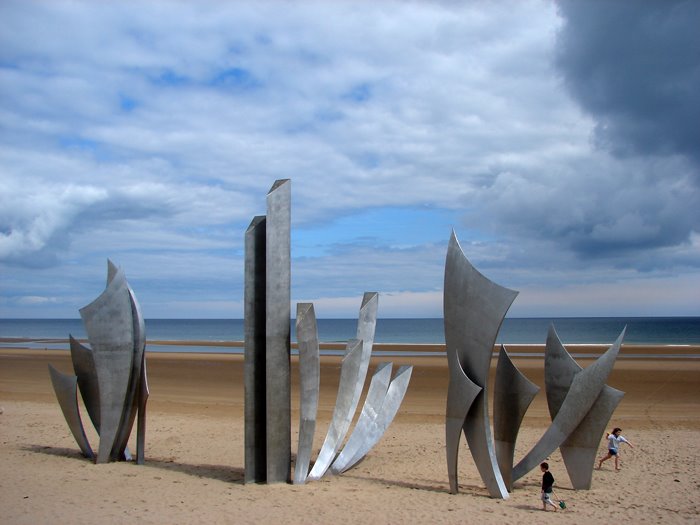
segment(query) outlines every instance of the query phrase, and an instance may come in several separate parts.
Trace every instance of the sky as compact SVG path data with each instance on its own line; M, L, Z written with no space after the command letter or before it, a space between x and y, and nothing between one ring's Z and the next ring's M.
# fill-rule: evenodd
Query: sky
M700 28L700 1L565 1L377 2L3 1L0 5L0 294L0 316L7 318L73 318L105 289L108 258L123 268L146 318L242 318L244 233L254 216L266 214L266 194L277 179L292 179L292 302L313 302L318 318L356 318L364 291L379 291L379 317L441 317L445 256L453 229L468 259L489 279L520 292L510 310L511 317L700 315Z

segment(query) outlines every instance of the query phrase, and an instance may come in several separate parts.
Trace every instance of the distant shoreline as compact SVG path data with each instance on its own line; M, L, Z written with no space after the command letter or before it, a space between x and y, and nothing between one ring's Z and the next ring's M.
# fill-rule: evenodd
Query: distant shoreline
M625 343L637 345L700 345L700 318L598 318L594 319L578 318L549 319L505 318L495 342L514 349L519 345L543 345L552 322L562 342L566 345L610 345L626 327ZM245 320L164 320L146 319L146 334L150 345L160 344L156 351L167 351L169 346L174 352L187 351L184 347L195 345L194 352L217 347L235 349L242 346L245 335ZM410 319L381 319L377 320L374 343L390 345L385 351L392 351L399 345L411 345L417 351L441 351L445 342L443 320L438 318ZM80 319L60 320L20 320L0 319L0 338L55 340L64 341L70 334L81 340L87 338L84 325ZM319 340L328 345L324 349L328 351L342 350L347 341L356 335L357 319L318 319L317 331ZM292 342L296 339L295 325L291 320L290 333Z
M158 354L243 354L245 341L170 340L147 340L147 352ZM700 345L694 344L623 344L618 359L700 359ZM425 343L373 343L373 353L374 357L439 357L445 355L445 345ZM24 338L0 337L0 350L35 351L50 351L65 352L69 350L69 340L56 338ZM602 343L578 343L564 345L574 357L580 359L593 359L605 352L610 345ZM505 348L512 357L521 358L540 358L544 356L545 344L505 344ZM323 342L319 344L321 355L342 355L346 344L338 342ZM297 343L291 342L292 356L296 354ZM494 348L494 357L498 354L501 345L497 344ZM88 340L79 339L83 344Z

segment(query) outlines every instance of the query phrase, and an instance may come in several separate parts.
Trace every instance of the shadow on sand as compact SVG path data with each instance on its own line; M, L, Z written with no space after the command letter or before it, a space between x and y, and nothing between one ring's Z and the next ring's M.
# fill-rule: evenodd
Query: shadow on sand
M383 485L440 493L449 493L449 485L443 481L428 480L428 483L421 483L365 476L343 473L341 476L358 480L365 480L383 484ZM473 496L480 497L490 498L490 496L484 492L485 488L481 486L460 484L459 489L461 494L469 494Z
M200 478L204 478L234 483L244 484L244 469L239 467L231 467L219 465L178 463L171 460L166 460L149 457L143 466L145 468L153 468L179 472ZM92 462L77 450L72 448L44 446L42 445L30 445L22 447L22 449L30 452L44 454L52 456L74 459L80 459L84 461Z

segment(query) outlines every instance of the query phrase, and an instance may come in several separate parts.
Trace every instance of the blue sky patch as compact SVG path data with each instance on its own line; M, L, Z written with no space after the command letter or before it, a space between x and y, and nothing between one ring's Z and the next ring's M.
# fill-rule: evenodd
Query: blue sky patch
M224 70L219 73L212 79L211 83L213 86L247 90L254 89L262 87L262 82L253 75L249 70L242 68L235 67Z

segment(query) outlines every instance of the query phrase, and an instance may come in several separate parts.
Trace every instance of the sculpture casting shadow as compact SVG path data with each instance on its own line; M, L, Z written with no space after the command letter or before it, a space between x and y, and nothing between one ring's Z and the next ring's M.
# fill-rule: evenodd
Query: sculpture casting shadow
M457 477L459 442L462 431L466 436L471 454L491 496L505 499L516 481L536 467L559 447L574 489L590 489L594 461L602 433L624 393L605 384L619 352L625 329L609 349L589 367L582 369L565 349L552 325L549 330L545 351L545 385L549 410L552 421L545 433L519 463L513 466L515 443L525 413L539 389L517 369L502 344L496 371L494 399L494 437L491 433L486 391L493 348L504 317L518 292L502 287L486 278L473 267L464 254L453 231L449 244L445 266L444 303L445 338L450 378L448 390L446 416L446 452L450 492L457 493L459 487Z

